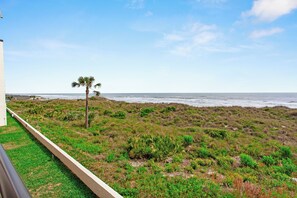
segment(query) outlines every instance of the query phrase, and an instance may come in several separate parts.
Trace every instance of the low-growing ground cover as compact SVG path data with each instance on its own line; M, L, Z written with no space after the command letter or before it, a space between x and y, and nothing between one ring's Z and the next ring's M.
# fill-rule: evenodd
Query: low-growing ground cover
M8 126L0 127L0 144L2 144L5 149L15 168L28 189L32 197L95 197L91 191L77 178L58 160L52 157L49 151L41 145L18 123L8 114Z
M297 197L297 183L292 179L297 177L296 169L297 159L297 110L282 107L266 108L219 107L207 108L199 108L178 104L137 104L111 101L102 98L90 100L90 129L83 128L84 122L84 100L16 101L10 101L8 106L45 135L88 168L109 185L126 197L290 197Z

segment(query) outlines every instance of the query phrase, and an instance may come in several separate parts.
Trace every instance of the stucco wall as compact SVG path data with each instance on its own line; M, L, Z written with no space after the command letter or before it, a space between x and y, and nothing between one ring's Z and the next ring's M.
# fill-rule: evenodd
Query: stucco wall
M7 124L6 115L6 110L5 93L4 74L4 66L3 49L3 42L4 41L0 40L0 126L3 126Z

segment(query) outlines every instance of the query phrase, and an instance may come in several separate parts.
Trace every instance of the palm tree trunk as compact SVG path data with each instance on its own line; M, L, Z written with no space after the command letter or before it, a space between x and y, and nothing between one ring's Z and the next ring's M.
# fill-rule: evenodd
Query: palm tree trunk
M86 105L85 109L86 107L85 114L85 127L88 128L88 98L89 90L87 86L86 91Z

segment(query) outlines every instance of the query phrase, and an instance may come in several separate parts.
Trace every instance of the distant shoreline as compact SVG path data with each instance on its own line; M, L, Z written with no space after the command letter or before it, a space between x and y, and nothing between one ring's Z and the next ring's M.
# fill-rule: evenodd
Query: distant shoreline
M293 109L297 109L297 93L228 93L176 93L178 94L170 93L132 93L130 94L126 93L121 94L101 94L101 97L105 98L109 100L120 101L131 103L143 103L168 104L170 103L183 104L196 107L230 107L234 106L245 107L253 107L260 108L281 106L286 107ZM7 94L7 99L26 100L42 100L63 99L70 100L85 99L85 93L77 94L51 94ZM94 95L90 94L90 99Z

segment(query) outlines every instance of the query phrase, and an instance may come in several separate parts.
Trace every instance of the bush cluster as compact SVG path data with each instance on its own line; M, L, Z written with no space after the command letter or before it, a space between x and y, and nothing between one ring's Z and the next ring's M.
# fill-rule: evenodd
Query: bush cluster
M283 147L280 147L279 154L280 152L280 157L283 158L291 158L292 157L292 153L290 147L285 146L281 146Z
M252 157L246 154L242 154L241 153L240 158L241 165L250 167L251 168L257 168L258 164L257 165L256 161L254 161Z
M297 171L297 166L291 161L293 160L286 158L288 159L283 159L282 162L282 166L274 166L275 173L276 172L277 172L285 174L289 176L291 176L293 172Z
M128 149L129 157L133 159L135 158L138 159L144 158L148 159L161 160L165 158L170 154L173 154L181 151L182 149L182 143L176 139L174 139L168 136L162 136L142 135L144 136L130 138L128 141Z
M228 132L226 130L216 129L205 129L204 132L210 136L214 138L223 139L225 139L227 136Z
M144 117L153 112L154 112L154 108L145 108L140 111L140 116L143 117Z
M198 149L197 152L197 156L201 158L206 158L211 157L211 154L207 148L203 147L202 147Z
M171 107L167 107L161 110L161 113L167 113L176 111L176 108L172 106Z
M194 140L192 136L186 135L184 135L183 138L183 144L186 146L188 146L192 144Z
M126 117L126 113L122 111L118 111L116 112L112 115L110 116L112 117L120 119L125 119Z
M65 115L62 115L60 119L64 121L72 121L82 119L83 115L79 112L70 112Z
M272 156L263 156L262 161L266 166L276 165L275 164L277 163L277 159L276 161Z

